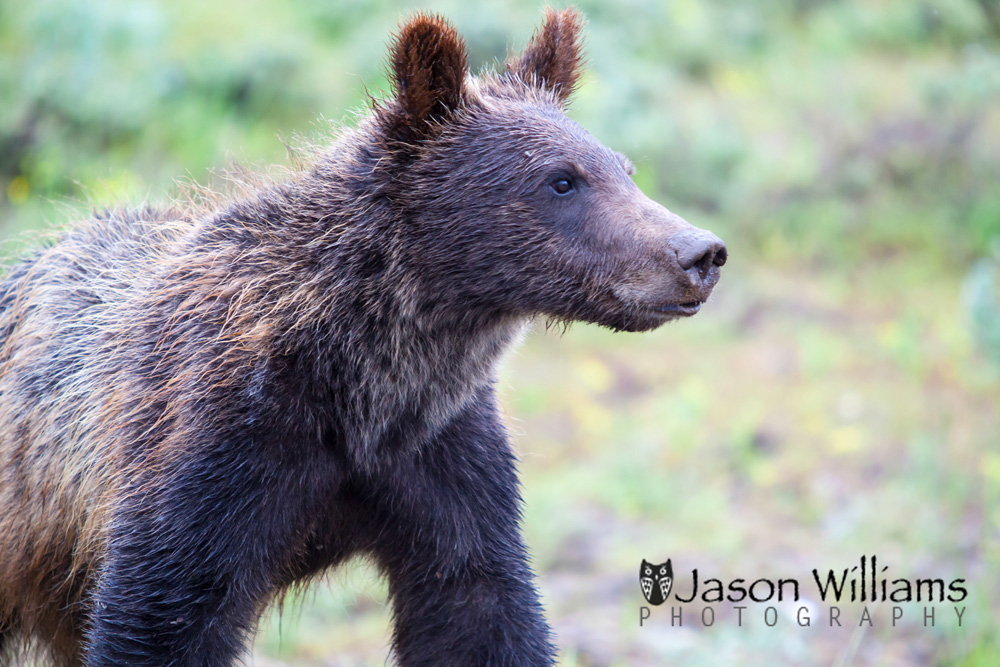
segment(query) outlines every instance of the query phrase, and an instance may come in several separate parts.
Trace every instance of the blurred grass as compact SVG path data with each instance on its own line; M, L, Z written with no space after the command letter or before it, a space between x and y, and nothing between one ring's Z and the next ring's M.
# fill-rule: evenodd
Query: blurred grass
M699 317L648 335L615 335L586 325L532 337L507 363L502 382L512 431L523 458L527 534L566 665L657 665L669 660L695 664L994 664L1000 595L1000 49L995 0L762 0L754 2L628 0L618 3L586 2L590 66L570 113L603 141L633 157L642 189L688 219L725 237L732 255L717 295ZM260 2L0 1L0 237L9 242L22 232L71 219L92 206L168 198L178 177L202 181L229 161L282 163L296 134L319 135L337 121L387 87L382 66L388 33L414 5L403 2ZM643 557L719 573L807 577L810 569L853 565L863 553L876 553L901 576L966 577L970 587L968 627L888 627L877 618L873 629L749 625L741 629L722 615L714 628L638 629L635 566ZM384 585L365 566L352 566L293 601L266 623L256 644L254 664L383 665L388 648ZM474 64L490 64L527 39L541 12L534 2L475 5L453 1L424 4L450 17L468 40Z

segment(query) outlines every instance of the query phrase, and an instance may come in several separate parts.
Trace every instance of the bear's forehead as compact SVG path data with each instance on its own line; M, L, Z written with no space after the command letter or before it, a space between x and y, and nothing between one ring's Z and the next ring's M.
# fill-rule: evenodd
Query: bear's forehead
M499 146L503 147L505 152L521 153L533 157L533 161L547 163L570 159L585 171L602 172L611 169L617 172L623 169L628 176L634 173L634 167L627 157L606 147L579 124L567 116L561 107L547 100L540 102L534 100L483 95L474 103L475 107L467 116L465 131L477 137L477 149L485 154Z
M481 94L469 100L465 116L467 124L481 127L485 131L495 131L498 136L508 136L516 139L549 143L561 143L570 146L575 145L581 148L588 146L603 147L584 127L569 117L564 110L550 95L509 96L489 94Z

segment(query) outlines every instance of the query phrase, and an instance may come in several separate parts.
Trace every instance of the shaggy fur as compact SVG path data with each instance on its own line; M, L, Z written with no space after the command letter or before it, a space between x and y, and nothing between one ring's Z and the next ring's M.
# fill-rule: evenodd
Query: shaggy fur
M396 94L286 181L221 203L211 211L111 210L80 224L12 269L0 287L0 665L34 644L57 666L228 665L242 656L263 610L289 588L361 552L370 556L388 578L394 618L393 650L400 665L545 665L555 658L519 530L520 504L514 459L495 400L496 365L533 316L590 321L621 330L645 330L696 311L714 286L727 252L715 236L695 229L641 194L629 177L631 165L565 117L563 106L578 77L580 19L572 10L549 14L534 40L501 74L468 75L462 41L441 18L421 14L403 26L390 52Z

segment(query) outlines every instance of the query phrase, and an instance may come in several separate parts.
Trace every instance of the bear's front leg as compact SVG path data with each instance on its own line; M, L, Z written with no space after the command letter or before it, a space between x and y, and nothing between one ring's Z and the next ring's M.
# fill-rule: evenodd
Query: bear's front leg
M491 389L484 389L476 401L451 423L435 441L366 481L369 506L377 511L376 558L388 576L394 615L394 648L401 667L432 666L481 667L552 665L555 655L520 532L520 496L513 455Z
M278 588L278 576L285 571L303 510L301 501L308 496L308 463L282 461L249 438L208 444L163 462L144 466L142 475L122 490L111 521L107 550L90 603L84 664L88 667L134 666L139 667L222 667L235 664L243 656L263 609Z

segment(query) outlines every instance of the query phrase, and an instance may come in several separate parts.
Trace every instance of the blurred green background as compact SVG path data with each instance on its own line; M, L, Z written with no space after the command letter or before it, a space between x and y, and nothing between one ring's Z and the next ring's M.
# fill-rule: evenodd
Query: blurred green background
M1000 647L1000 58L1000 4L995 0L758 0L747 4L715 0L579 2L588 17L589 68L570 113L601 140L634 158L639 186L674 211L727 240L731 258L715 296L699 317L650 334L614 334L582 324L563 332L537 330L505 366L502 392L524 472L526 533L565 665L756 664L899 664L995 665ZM99 205L163 201L181 191L176 178L207 183L210 168L286 162L286 143L323 134L331 121L347 123L387 86L383 63L388 34L412 8L430 8L449 16L468 40L474 66L490 66L526 41L541 15L540 3L372 2L0 0L0 233L7 248L34 243L27 231L65 223ZM276 610L262 626L251 658L256 665L383 665L389 650L385 588L370 567L358 561ZM795 625L795 604L782 603L776 627L763 624L763 605L752 605L739 628L730 603L717 604L714 627L696 621L702 605L687 605L684 628L672 627L665 606L640 630L637 567L643 558L657 563L671 557L677 576L798 578L815 620L810 628ZM895 628L888 603L871 607L874 627L857 627L861 605L844 605L844 627L826 627L809 572L854 567L862 554L876 554L892 576L966 578L969 595L961 628L950 605L938 605L935 628L922 627L922 605L910 604Z

